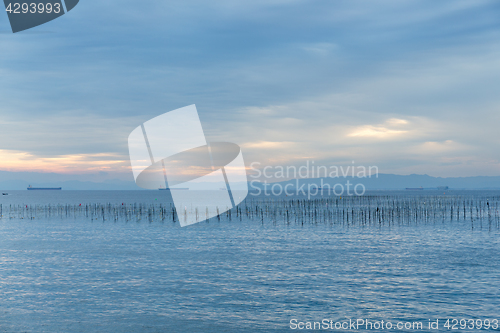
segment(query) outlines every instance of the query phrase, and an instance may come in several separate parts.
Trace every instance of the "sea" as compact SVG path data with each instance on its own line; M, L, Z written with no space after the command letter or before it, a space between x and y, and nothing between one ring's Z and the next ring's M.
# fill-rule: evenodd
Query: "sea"
M500 331L500 191L369 191L361 198L337 197L326 194L316 197L284 197L248 196L239 209L184 228L170 213L172 206L168 191L8 191L0 199L0 332L269 332L324 331L395 332Z

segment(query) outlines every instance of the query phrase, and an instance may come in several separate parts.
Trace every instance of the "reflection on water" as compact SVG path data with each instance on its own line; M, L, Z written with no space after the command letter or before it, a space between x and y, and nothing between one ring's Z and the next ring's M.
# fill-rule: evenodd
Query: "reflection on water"
M500 249L498 228L488 228L487 219L471 228L469 210L461 220L429 216L420 223L387 223L383 225L358 223L361 215L351 215L353 223L326 223L319 216L316 223L303 223L274 218L268 207L279 206L267 203L268 211L264 218L230 218L214 219L182 229L170 220L126 219L92 219L76 215L46 218L41 214L35 219L5 218L6 207L20 205L87 205L94 202L115 207L142 203L146 207L170 204L163 194L152 191L131 192L67 192L65 197L31 197L23 191L1 198L5 217L0 221L0 326L3 331L64 332L97 331L110 332L288 332L290 319L309 320L359 318L427 321L432 318L461 317L496 318L500 304L498 286ZM490 206L499 195L495 193L474 193L477 198L489 195ZM490 211L494 227L496 212ZM304 213L304 219L312 218Z

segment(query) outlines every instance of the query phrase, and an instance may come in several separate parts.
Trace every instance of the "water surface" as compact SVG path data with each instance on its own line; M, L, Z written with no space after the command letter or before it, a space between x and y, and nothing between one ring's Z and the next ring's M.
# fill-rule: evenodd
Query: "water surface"
M471 228L469 221L444 222L440 219L421 224L372 226L323 223L285 223L269 220L217 219L183 228L170 221L131 221L95 220L71 217L26 219L4 217L0 221L0 331L15 332L291 332L289 320L312 321L366 318L371 320L414 321L443 318L499 318L500 247L498 229L487 224ZM47 194L20 192L1 198L3 207L16 204L79 203L99 202L116 204L138 202L156 204L163 194L155 191L80 191L64 191ZM497 191L473 195L498 197Z

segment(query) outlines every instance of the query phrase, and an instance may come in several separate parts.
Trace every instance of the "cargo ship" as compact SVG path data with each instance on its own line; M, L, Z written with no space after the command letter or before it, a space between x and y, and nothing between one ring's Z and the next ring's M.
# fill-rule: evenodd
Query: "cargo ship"
M420 188L406 188L406 190L414 191L417 190L424 190L424 188L422 187L418 187Z
M44 188L32 187L30 184L27 189L28 190L62 190L62 187L50 188Z

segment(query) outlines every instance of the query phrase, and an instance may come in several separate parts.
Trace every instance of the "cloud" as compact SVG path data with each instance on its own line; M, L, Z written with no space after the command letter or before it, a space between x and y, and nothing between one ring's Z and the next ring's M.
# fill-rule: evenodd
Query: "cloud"
M95 173L111 171L116 175L130 172L130 164L127 160L123 160L122 157L114 154L83 154L63 155L48 157L42 157L34 155L28 152L8 150L0 150L0 159L2 162L1 171L58 173L65 174L76 174Z
M405 128L409 123L408 121L403 119L392 118L387 120L384 124L378 125L365 125L354 128L348 135L348 137L363 137L383 139L393 139L401 136L410 132L406 129L401 129L401 127Z
M258 141L256 142L250 142L243 144L244 149L245 148L256 149L260 150L263 149L286 149L293 148L294 144L293 142L280 142L262 141Z
M450 153L456 154L456 152L464 152L468 150L469 154L473 147L458 143L452 140L446 140L441 142L433 141L427 141L414 147L412 152L416 154L433 155L438 155L443 156L443 154Z
M126 139L132 129L152 117L189 104L197 104L205 131L211 140L236 142L242 146L247 160L257 160L267 163L293 164L310 157L327 163L358 161L375 164L397 173L412 172L463 175L498 174L494 161L500 160L497 131L500 79L498 15L500 6L496 1L357 1L266 1L236 2L227 0L170 2L143 2L139 11L136 2L111 0L102 3L82 2L68 15L29 32L18 34L0 34L0 76L0 149L13 152L0 165L3 170L19 159L33 159L33 164L61 170L70 169L81 162L96 158L114 170L114 160L127 161ZM459 164L449 167L436 158L439 150L449 159L461 153ZM100 169L97 161L80 166ZM0 29L10 30L5 19Z

